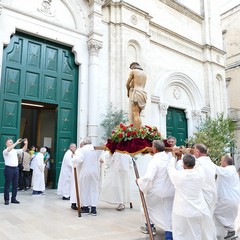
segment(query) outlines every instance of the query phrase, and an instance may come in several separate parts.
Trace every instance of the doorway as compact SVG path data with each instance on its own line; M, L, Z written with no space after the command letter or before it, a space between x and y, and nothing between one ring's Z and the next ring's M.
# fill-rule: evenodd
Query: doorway
M187 121L185 112L181 109L173 108L169 107L167 113L166 119L167 131L167 136L172 136L176 137L177 142L177 146L185 146L186 144L186 140L188 135L187 130Z
M51 171L53 189L57 187L58 178L63 157L71 142L76 142L77 132L78 86L78 67L75 63L75 58L71 48L43 39L17 32L11 39L10 43L4 47L3 58L2 75L0 85L0 148L4 150L6 139L10 138L14 141L23 136L29 137L29 144L36 144L40 146L51 142L51 158L54 159L54 165ZM2 155L0 155L0 192L3 192L4 180L4 161ZM39 106L22 105L22 103L34 104ZM28 127L24 126L29 123Z
M48 174L47 183L47 187L52 187L53 179L53 171L50 170L54 168L55 150L55 144L57 111L57 105L53 104L48 104L23 100L21 104L21 115L20 132L19 137L28 139L28 146L29 150L32 146L38 147L39 150L42 147L47 147L48 151L50 155L50 169Z

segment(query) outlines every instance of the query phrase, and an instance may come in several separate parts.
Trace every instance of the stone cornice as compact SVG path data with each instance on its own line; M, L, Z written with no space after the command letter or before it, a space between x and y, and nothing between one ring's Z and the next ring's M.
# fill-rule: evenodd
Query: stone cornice
M190 18L195 21L199 23L202 23L204 19L205 18L201 16L190 9L186 7L179 3L178 3L174 0L158 0L165 4L169 6L179 12Z
M142 16L144 16L148 19L151 20L152 17L146 12L126 2L122 1L118 2L114 2L111 0L107 0L105 4L104 5L104 6L108 6L111 5L115 7L125 7L127 9L131 10L131 11L136 13Z
M206 49L212 50L219 53L220 54L221 54L225 55L226 53L226 52L214 46L208 44L204 44L206 45L203 45L203 50Z
M106 1L107 0L87 0L87 1L89 5L90 6L91 6L95 3L102 5L104 5Z

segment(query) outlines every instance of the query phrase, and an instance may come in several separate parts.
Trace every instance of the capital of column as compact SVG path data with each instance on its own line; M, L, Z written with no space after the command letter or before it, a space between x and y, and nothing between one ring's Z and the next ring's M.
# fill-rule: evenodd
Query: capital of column
M163 103L159 103L159 108L162 115L165 116L167 115L167 110L169 106L168 104Z
M88 48L90 56L92 55L94 56L98 56L100 50L103 46L102 42L99 41L94 39L90 39L88 42Z

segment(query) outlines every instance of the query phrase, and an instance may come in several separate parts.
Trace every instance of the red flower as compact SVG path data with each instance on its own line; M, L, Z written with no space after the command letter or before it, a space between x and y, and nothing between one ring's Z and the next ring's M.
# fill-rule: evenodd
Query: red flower
M135 130L134 132L133 130L132 135L136 135L137 134Z
M120 125L120 128L124 129L123 128L125 127L124 124L120 123L119 127Z
M131 136L131 132L127 132L127 137L130 137Z
M130 123L130 127L133 127L135 125L131 124Z
M117 135L119 136L117 137L122 138L123 136L123 134L121 133Z
M125 127L124 125L122 128L123 131L126 131L127 129L126 125Z

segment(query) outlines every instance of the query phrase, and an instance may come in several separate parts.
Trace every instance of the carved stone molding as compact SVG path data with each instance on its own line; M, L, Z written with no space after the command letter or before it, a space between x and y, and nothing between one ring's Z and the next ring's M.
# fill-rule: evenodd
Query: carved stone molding
M88 46L89 54L91 55L98 56L100 50L103 46L102 42L98 41L94 39L90 39L88 42Z
M201 118L201 111L197 110L192 110L192 119L195 120L200 120Z
M42 4L41 5L38 9L38 11L47 16L51 16L51 17L55 15L55 10L52 9L52 0L42 0Z
M162 115L165 116L167 115L167 110L169 106L168 104L163 103L159 103L159 108Z
M173 92L173 97L177 100L181 99L182 93L181 89L179 88L181 87L174 87Z
M94 4L94 3L98 3L98 4L102 5L107 1L105 0L87 0L87 1L89 5L90 6Z

